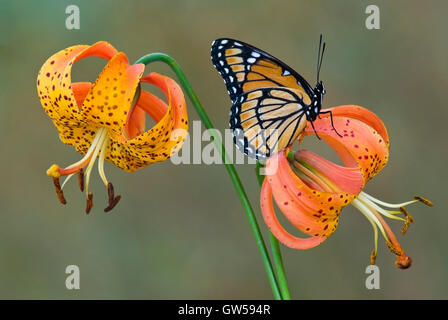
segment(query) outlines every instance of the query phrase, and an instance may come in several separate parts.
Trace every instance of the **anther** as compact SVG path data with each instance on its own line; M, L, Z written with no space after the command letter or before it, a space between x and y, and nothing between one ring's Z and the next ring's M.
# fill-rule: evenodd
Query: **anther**
M107 186L108 190L109 204L114 198L114 188L111 182L109 182Z
M55 177L53 177L53 181L56 193L60 202L60 203L65 205L67 203L60 185L59 178Z
M80 168L78 172L78 185L81 192L85 191L84 190L84 172L83 168Z
M109 201L109 206L104 209L104 212L108 212L110 211L117 205L121 198L121 195L117 195L110 203Z
M371 253L370 258L370 263L371 265L375 265L377 253L374 249Z
M109 182L107 187L108 189L109 204L107 205L109 206L104 209L104 212L108 212L112 210L117 204L120 200L121 199L121 195L114 196L114 188L112 184L112 183Z
M93 206L93 193L89 193L87 197L86 208L86 214L89 214L90 211Z
M409 228L410 224L414 222L414 219L404 207L400 207L400 211L404 214L405 218L404 226L403 227L401 231L402 234L404 235L407 231Z
M414 199L419 201L428 206L432 207L434 204L429 200L419 196L415 196Z

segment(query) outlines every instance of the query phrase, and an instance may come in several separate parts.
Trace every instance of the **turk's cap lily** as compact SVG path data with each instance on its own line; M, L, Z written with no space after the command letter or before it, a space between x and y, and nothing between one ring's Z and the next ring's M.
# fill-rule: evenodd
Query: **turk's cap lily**
M181 148L188 130L188 120L185 100L181 89L177 83L170 78L154 72L143 77L144 64L130 65L125 54L117 50L107 42L101 41L91 45L78 45L67 48L51 56L42 66L37 79L37 91L44 109L58 130L60 139L63 143L71 145L85 157L64 169L55 164L47 170L47 174L54 179L56 191L63 204L65 200L58 179L62 176L79 175L79 183L82 191L86 185L87 206L86 211L90 211L93 196L87 191L92 167L97 158L99 159L98 169L101 178L109 192L109 205L107 211L111 209L118 201L113 192L113 187L108 181L104 173L104 160L109 161L123 170L131 172L153 163L166 160ZM71 69L76 62L87 57L100 57L109 61L94 83L71 81ZM141 81L154 85L162 90L168 103L140 87ZM145 129L145 115L150 116L156 124L148 130Z
M324 114L313 123L315 130L308 126L301 138L317 133L339 156L343 165L336 164L310 151L303 150L293 153L288 149L280 152L267 161L266 168L268 173L262 187L260 200L264 220L273 234L286 246L297 249L307 249L315 247L324 241L336 230L342 208L351 204L361 211L373 226L375 238L375 246L371 256L371 264L375 263L377 250L378 230L382 233L388 247L398 258L396 265L401 268L408 268L412 259L406 255L395 236L383 217L404 221L403 234L414 220L404 207L419 200L428 205L432 205L429 201L420 197L408 202L399 204L391 204L380 201L362 191L368 181L372 178L386 165L389 155L389 137L383 122L373 113L362 107L350 105L332 108L334 126L339 132L334 131L330 116ZM273 199L280 210L291 224L310 237L304 238L292 235L281 225L274 210Z

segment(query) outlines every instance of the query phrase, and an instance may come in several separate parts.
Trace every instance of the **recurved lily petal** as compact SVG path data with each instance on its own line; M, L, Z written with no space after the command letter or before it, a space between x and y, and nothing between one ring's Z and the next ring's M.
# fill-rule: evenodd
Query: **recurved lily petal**
M108 133L111 139L116 141L120 141L132 106L132 102L144 68L144 64L130 65L126 55L122 53L118 53L107 64L97 79L84 101L81 112L84 121L95 127L104 127L108 129Z
M294 236L290 235L284 228L278 228L279 224L273 220L274 210L271 200L268 195L272 191L276 203L280 210L291 223L303 232L311 236L325 239L335 231L336 229L341 209L352 201L356 194L351 194L344 191L333 191L326 185L326 181L317 182L317 186L321 185L322 187L314 188L296 175L291 168L286 155L286 151L282 151L269 159L267 163L267 172L274 172L273 166L277 166L275 173L267 176L263 184L264 192L261 198L261 204L263 215L271 223L270 230L280 239L284 239L288 240L288 246L295 248L304 248L303 238L297 238L297 242L293 242ZM352 177L352 170L341 167L332 167L328 166L322 169L319 175L325 177L325 173L338 171L338 176L343 177L348 176ZM318 156L309 154L302 158L298 154L297 158L303 161L306 167L305 160L310 161L310 159L317 161L322 158ZM323 240L318 240L313 241L309 240L305 243L316 245L320 244ZM310 171L305 171L309 175L315 174ZM315 181L320 177L314 176L312 180ZM344 171L349 171L346 175Z
M263 183L260 196L261 202L261 206L264 220L268 227L277 239L288 247L296 249L309 249L314 247L318 245L324 241L327 238L325 237L314 236L306 238L302 238L292 235L284 229L278 220L276 216L275 211L273 206L272 195L272 189L269 183Z
M346 167L359 167L365 183L380 171L387 163L389 155L389 140L386 128L381 120L372 112L362 107L352 105L348 106L341 106L329 109L333 112L333 118L334 126L343 135L340 138L331 125L331 120L328 114L323 114L322 119L316 119L313 124L316 131L322 139L334 149L339 156ZM303 136L312 135L315 133L311 126L307 126Z
M185 99L180 87L176 82L169 78L156 73L152 73L142 79L142 80L153 84L159 87L164 93L169 102L167 106L161 103L159 99L149 94L143 95L142 102L137 102L137 107L141 108L149 113L156 119L161 116L161 111L165 109L165 114L154 127L142 134L132 139L123 142L123 147L129 155L150 163L155 162L164 161L179 150L182 145L188 130L188 119ZM148 110L149 101L153 102L151 111Z
M63 125L79 125L80 117L78 112L81 107L74 98L71 80L71 70L74 63L83 58L94 56L110 59L117 53L116 49L106 42L100 41L91 46L85 45L79 45L70 47L60 51L49 58L42 67L38 75L37 82L37 88L39 96L45 111L54 122Z

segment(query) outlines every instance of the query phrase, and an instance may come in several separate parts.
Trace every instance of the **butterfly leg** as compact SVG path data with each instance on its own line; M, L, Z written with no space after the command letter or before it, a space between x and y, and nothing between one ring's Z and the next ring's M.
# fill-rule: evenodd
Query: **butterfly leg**
M320 112L320 114L329 114L330 116L331 123L332 127L337 134L338 136L343 137L336 129L334 125L333 119L333 115L331 110L328 111ZM313 128L314 130L314 127Z
M316 136L319 140L322 140L318 134L314 126L313 121L310 121L311 124Z

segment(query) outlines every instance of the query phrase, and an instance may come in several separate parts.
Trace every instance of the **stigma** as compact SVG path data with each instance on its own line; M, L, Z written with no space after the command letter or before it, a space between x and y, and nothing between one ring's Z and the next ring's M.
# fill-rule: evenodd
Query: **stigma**
M66 204L66 200L63 193L63 189L66 183L76 174L78 175L78 186L82 193L85 189L86 197L86 213L89 214L93 206L93 193L89 192L89 185L92 169L98 157L98 169L99 175L104 184L107 189L108 195L108 204L104 211L108 212L114 208L122 197L119 195L115 196L113 185L107 179L104 170L104 163L107 149L110 139L106 128L102 127L97 130L97 131L88 150L82 159L75 163L64 168L60 168L57 164L53 164L46 172L48 176L52 177L56 193L59 200L62 204ZM61 186L59 179L63 176L66 177Z

